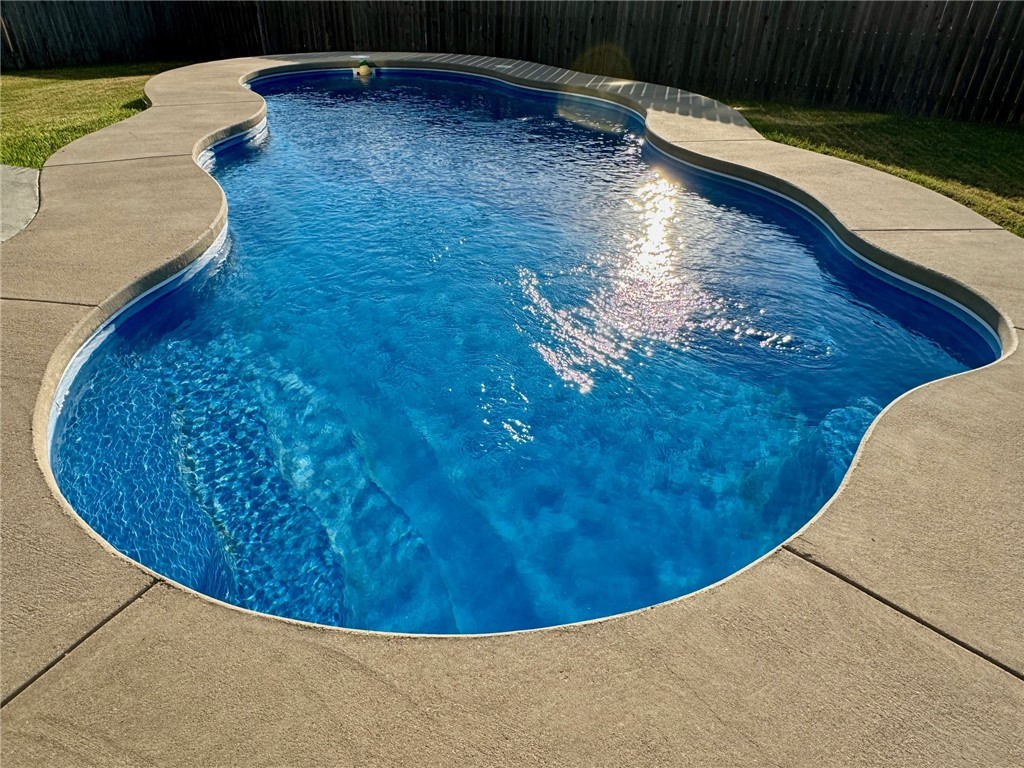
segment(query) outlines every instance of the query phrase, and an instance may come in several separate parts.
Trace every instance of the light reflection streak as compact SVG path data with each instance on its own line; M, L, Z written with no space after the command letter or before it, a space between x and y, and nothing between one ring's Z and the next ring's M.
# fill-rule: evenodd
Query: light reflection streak
M520 286L528 302L527 308L546 325L551 340L533 344L540 355L562 380L585 394L593 388L597 369L605 367L630 381L629 360L635 352L647 358L653 355L656 344L664 344L680 350L688 349L698 328L731 335L738 340L748 337L763 346L788 344L792 337L766 332L728 319L728 301L703 289L684 270L685 242L679 237L673 245L673 238L679 231L677 186L660 177L639 188L629 203L639 218L641 235L632 240L622 253L599 258L596 265L610 275L609 285L594 292L582 306L569 309L557 308L543 295L538 274L524 268L519 271Z

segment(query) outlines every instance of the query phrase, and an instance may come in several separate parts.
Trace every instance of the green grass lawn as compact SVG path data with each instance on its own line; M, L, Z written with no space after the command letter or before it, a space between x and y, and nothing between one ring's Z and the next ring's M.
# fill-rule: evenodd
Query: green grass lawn
M146 107L143 97L143 85L153 74L182 65L171 63L148 63L142 64L107 65L5 73L0 76L0 163L39 168L53 152L80 137L133 115Z
M966 123L929 118L915 118L869 112L798 107L762 102L740 102L735 104L761 134L772 140L848 159L913 181L955 199L1024 238L1024 127ZM145 109L142 86L150 76L181 64L151 63L130 65L110 65L15 72L0 75L0 163L38 168L56 150L77 138Z
M754 127L768 139L846 159L896 175L937 191L972 209L1019 236L1024 237L1024 128L1018 126L956 122L942 119L913 117L858 111L841 111L757 102L734 103Z

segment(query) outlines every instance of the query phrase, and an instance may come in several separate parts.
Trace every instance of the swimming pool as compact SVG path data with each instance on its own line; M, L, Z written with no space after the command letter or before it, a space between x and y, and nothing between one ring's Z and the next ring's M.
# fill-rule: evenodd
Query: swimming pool
M168 577L223 600L260 611L341 626L409 632L486 632L559 624L618 613L676 597L721 579L778 545L812 516L836 488L866 427L884 405L919 383L990 362L997 355L983 328L964 312L869 269L804 210L768 192L675 162L645 144L640 120L618 107L449 75L394 72L363 81L336 72L267 79L254 86L267 98L270 135L220 151L212 171L229 196L231 237L194 278L108 327L73 379L53 433L52 462L62 491L83 518L118 549Z

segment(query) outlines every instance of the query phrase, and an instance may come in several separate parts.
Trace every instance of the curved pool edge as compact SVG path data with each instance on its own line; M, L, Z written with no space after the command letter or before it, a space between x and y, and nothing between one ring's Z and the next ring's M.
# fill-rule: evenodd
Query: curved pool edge
M638 113L645 121L645 137L662 151L680 160L755 184L794 200L820 219L850 250L907 280L938 292L976 314L996 332L1003 349L993 365L1008 357L1017 347L1017 337L1012 321L980 293L955 278L871 245L845 226L835 213L792 181L689 149L684 141L668 141L651 128L652 113L669 134L672 126L659 108L661 102L674 100L682 92L666 87L655 87L660 93L652 97L647 84L575 73L552 80L544 76L543 67L530 65L533 70L517 75L517 69L501 63L489 65L459 63L405 55L375 54L370 57L379 68L402 68L469 73L532 88L606 99ZM47 378L59 383L71 358L96 330L132 301L167 281L207 251L192 249L186 254L139 279L107 299L62 344L61 353L74 346L75 352L62 362L63 354L55 354ZM901 400L945 378L923 384L894 400L872 421L838 490L801 529L765 555L718 582L670 600L619 614L551 627L474 635L442 635L438 637L483 637L588 625L667 605L716 587L751 568L808 531L843 493L871 434L884 415ZM292 62L249 68L235 80L242 89L258 79L300 72L337 69L357 57L315 55ZM215 147L247 136L265 122L266 108L262 97L258 97L261 108L247 119L195 137L191 156L201 167L204 154ZM730 128L728 138L705 139L702 126L698 142L764 140L736 111L724 104L690 93L684 101L712 114ZM97 534L82 520L60 493L49 465L49 441L35 445L52 491L72 515L104 548L158 578L206 599L243 611L250 609L228 604L175 582L123 555ZM34 430L35 435L48 435L56 384L51 391L41 390L39 406L48 405L44 428ZM176 69L150 79L145 92L152 107L162 106L160 91L151 94L150 84L163 84L161 78L183 72ZM416 637L421 635L324 626L325 629ZM226 215L208 230L216 239L226 224ZM318 624L250 611L257 615L313 626ZM619 90L631 93L640 85L641 99L626 97ZM586 86L574 81L582 76L588 81ZM986 366L956 376L983 370Z
M838 489L814 515L795 532L753 561L713 583L657 603L594 618L539 627L489 632L438 634L366 629L329 625L263 612L224 601L174 580L120 552L89 525L65 499L49 467L55 418L79 368L101 341L107 327L127 312L131 314L187 281L196 268L202 269L224 247L226 225L212 245L194 260L167 278L163 270L150 274L127 289L132 298L121 306L115 296L108 303L116 309L91 332L59 374L57 385L49 397L50 410L44 427L36 432L46 436L44 445L37 442L37 450L45 459L45 470L54 492L88 533L110 552L138 566L150 576L223 606L297 624L334 630L409 637L483 637L573 627L608 621L682 600L718 586L759 563L806 531L826 510L845 485L849 469ZM913 285L934 293L975 317L993 337L989 342L999 345L997 362L1014 350L1017 338L1006 334L1006 319L990 303L963 284L869 246L840 225L830 211L797 187L762 173L720 163L700 164L701 157L665 141L646 128L646 108L625 98L610 100L645 121L645 138L655 143L662 153L681 162L744 181L771 194L780 195L810 213L856 256ZM207 172L212 168L216 152L228 147L257 139L268 130L264 106L258 124L247 121L196 139L193 152L196 163ZM390 65L381 68L391 72L412 71L446 73L468 73L471 77L510 83L515 87L607 101L600 91L589 88L558 89L535 81L450 67ZM313 68L288 66L257 70L239 80L247 88L256 82L301 73L337 72L338 68L319 65ZM886 405L865 431L850 469L857 463L861 447L879 419L899 400L940 379L917 386ZM149 286L155 276L162 281ZM852 247L850 240L863 248ZM54 363L63 357L55 354Z
M846 222L856 219L858 212L855 204L850 210L842 209L833 211L806 190L806 186L814 187L813 183L806 183L808 179L815 182L814 173L815 160L811 158L800 158L811 169L803 168L806 178L800 178L800 168L790 174L791 178L783 179L766 173L765 169L744 165L738 166L734 161L736 157L723 150L726 143L733 146L750 142L758 142L759 151L767 155L771 154L772 148L782 146L771 144L757 135L749 136L753 129L738 122L723 122L725 133L729 133L730 138L707 138L718 129L713 126L700 125L701 118L690 115L680 115L658 110L649 93L636 103L647 113L648 134L655 142L663 142L668 146L673 147L672 154L685 155L682 159L693 161L690 156L697 159L701 165L719 163L725 163L728 170L734 170L732 166L743 167L744 171L756 176L750 179L766 186L775 184L797 190L796 194L791 195L800 202L799 194L805 194L819 210L814 211L830 224L830 216L837 224L832 228L849 244L848 237L863 248L876 249L875 257L880 259L885 257L900 259L891 263L904 268L907 263L913 265L912 269L923 275L926 279L917 281L929 286L929 281L936 281L935 287L945 293L950 290L963 290L968 301L973 301L983 317L987 319L995 314L998 320L997 325L1004 348L1001 360L989 366L925 385L902 396L896 401L888 406L876 420L862 442L852 466L839 490L833 498L812 522L793 538L788 541L792 542L798 538L803 539L809 531L821 526L830 514L830 510L840 502L847 493L847 488L855 483L859 486L871 485L873 479L862 468L862 455L874 450L871 446L878 441L873 437L876 431L881 431L889 419L889 413L903 409L903 403L924 399L942 401L943 395L932 397L932 392L942 390L944 394L951 386L955 390L964 386L956 382L971 380L984 380L993 376L992 371L1001 371L1001 379L1007 377L1006 372L1012 369L1008 387L1010 395L1020 394L1020 383L1019 354L1014 354L1016 347L1016 334L1014 322L1010 317L1014 317L1019 328L1021 313L1019 305L1008 305L1009 302L991 301L984 298L974 291L967 287L972 281L963 279L963 275L951 274L934 269L923 259L906 260L861 238L856 228L848 228ZM727 603L732 600L739 600L743 602L742 593L750 591L757 592L759 588L750 586L761 579L758 575L764 576L778 570L780 560L786 563L782 570L797 569L807 579L812 581L821 578L818 574L805 573L800 569L815 568L807 562L814 559L813 553L809 554L800 547L790 547L786 544L784 549L775 551L722 582L694 593L684 598L679 598L657 606L636 611L617 617L610 617L580 624L537 630L532 630L496 635L482 636L485 638L494 638L493 642L510 643L527 645L546 642L542 640L514 639L548 634L556 636L579 636L580 632L585 635L604 636L610 631L614 633L617 625L634 625L638 623L646 624L650 622L673 624L680 614L689 614L689 607L683 604L698 604L706 606L709 601L723 601ZM339 53L330 55L313 55L294 57L278 57L232 60L191 67L167 73L151 80L147 87L147 95L155 106L159 107L163 104L178 107L173 101L187 95L189 87L198 93L199 101L194 103L202 103L202 99L228 99L232 105L243 105L245 109L255 110L249 120L260 111L263 102L259 97L244 90L240 84L242 80L262 74L268 74L274 71L281 71L282 67L297 69L307 69L324 68L332 64L344 64L352 58ZM616 89L613 93L622 98L628 98L621 95L621 91L633 91L642 92L646 89L652 89L659 92L659 98L678 105L683 103L696 104L710 113L720 117L728 118L729 108L706 99L659 86L651 86L606 78L599 78L536 65L514 62L510 64L504 60L485 60L480 57L458 57L421 55L414 57L402 54L373 54L372 58L379 64L389 64L393 62L401 62L401 66L410 66L414 62L433 68L458 68L469 71L476 67L484 69L491 67L488 71L505 79L511 80L513 76L519 77L530 74L529 83L534 85L541 84L563 87L570 85L574 87L585 87L572 83L574 78L585 79L593 85ZM37 394L33 434L36 445L35 455L43 465L43 471L52 494L60 501L59 495L55 490L55 485L52 481L52 476L45 461L45 454L38 451L40 438L45 442L45 421L48 416L51 396L63 369L69 359L95 328L121 306L160 280L151 269L138 277L127 287L123 287L112 295L100 302L78 302L82 307L95 307L85 312L69 336L65 331L63 339L56 347L51 346L48 356L47 372L42 378ZM303 632L313 632L315 637L321 637L324 632L332 635L353 637L359 635L365 636L363 640L354 639L350 642L382 642L387 643L398 642L403 636L386 633L361 633L351 630L343 630L335 628L322 628L315 625L306 625L279 619L275 617L269 618L253 613L251 617L238 618L238 622L258 618L260 627L269 627L263 631L271 632L278 631L268 628L278 623L299 625ZM991 658L1008 657L1004 651L1009 650L1008 661L1000 662L1010 669L1019 669L1019 649L1010 647L1007 649L997 648L995 653L985 651ZM164 254L165 261L162 270L168 270L171 263L182 264L181 258L186 263L191 260L180 252ZM941 621L936 621L926 617L925 621L937 627L946 634L955 638L964 633L960 628L943 626ZM1009 236L1012 240L1006 241L1005 252L1009 257L1014 258L1019 255L1020 240ZM223 226L223 220L218 226L215 220L213 225L207 226L205 233L196 238L193 243L198 243L205 237L216 237ZM957 221L956 216L962 217L967 225L956 232L974 232L975 222L958 211L953 211L952 220ZM450 646L453 641L457 642L461 639L479 641L481 636L441 636L440 642ZM203 147L199 146L208 138L217 134L215 130L194 141L192 157L196 157ZM990 403L988 410L998 410L1006 405L1005 397L997 397L994 404ZM882 177L877 183L884 187L891 178L874 171L869 171L876 177ZM884 589L877 589L869 583L864 589L886 598ZM983 644L969 640L962 641L961 645L967 648L977 648ZM236 607L230 614L236 616L252 613ZM942 197L943 202L940 206L954 206L957 210L962 207ZM924 218L929 221L928 217L945 216L944 211L937 214L928 211ZM144 160L148 158L127 158L123 160L114 160L110 162L132 162L136 160ZM914 606L904 607L905 612L914 615L921 611L915 611ZM662 133L675 136L677 131L680 138L674 138L670 141L662 137ZM998 603L992 604L986 607L998 611L1002 606ZM74 514L61 499L61 505L66 513ZM843 567L831 569L848 577ZM736 132L741 130L748 138L736 138ZM1002 513L1012 512L1012 506L1003 506ZM943 230L921 227L922 231L938 232ZM66 155L60 165L72 165ZM92 136L99 136L117 127L113 125L112 129L106 129ZM992 230L995 225L981 226L981 230ZM685 122L697 120L699 125L689 126ZM1013 628L1013 615L1003 622L1009 621L1009 627ZM11 257L9 253L5 253L5 268ZM164 277L178 269L160 272ZM43 415L39 410L45 405L46 416L39 420ZM906 601L891 599L890 602L897 604L905 603ZM685 137L688 131L695 137L692 141ZM222 618L217 621L229 621L226 614L221 613ZM869 519L873 513L868 509L863 511ZM910 227L902 226L903 230L908 233L914 230ZM11 299L16 301L25 300L15 294ZM414 636L421 642L430 636ZM178 102L181 108L185 108L187 100ZM673 125L676 119L683 121L684 125ZM36 228L45 227L47 223L45 219ZM204 596L201 600L208 601L215 607L214 602ZM28 299L45 303L45 298ZM801 563L791 563L790 560L800 558ZM5 287L5 298L8 295L9 282ZM219 134L222 137L230 134L231 130ZM25 245L25 250L32 251L32 245ZM938 402L937 407L940 413L942 410L942 403ZM193 74L195 81L190 87L189 82ZM872 231L885 231L883 227L869 230ZM199 249L191 258L196 257L203 251ZM913 188L909 183L901 182L897 186L906 185ZM976 311L969 302L960 301ZM969 484L971 480L970 476L962 479ZM919 188L915 188L931 195L935 194ZM99 206L103 205L103 200L99 200L95 202ZM166 190L162 192L154 190L156 194L166 194ZM656 131L655 126L661 126L661 132ZM376 639L366 641L365 637L372 637ZM1008 576L1015 577L1012 569ZM851 631L857 632L857 628L852 626ZM931 204L934 200L928 199L926 203ZM849 580L856 582L858 578L854 577ZM1010 451L1008 454L1012 461L1013 455ZM601 627L598 629L586 629L589 627ZM109 552L113 552L112 548L105 547ZM519 76L513 74L521 69ZM252 98L258 99L260 107ZM15 289L20 287L16 280ZM207 144L211 143L216 139L210 139ZM709 144L717 144L713 149ZM225 131L222 125L218 130ZM248 128L256 123L250 122ZM161 99L170 99L167 103ZM931 579L927 579L930 588ZM234 125L241 125L244 120ZM119 554L114 557L124 558ZM438 641L437 637L429 639ZM494 69L501 66L505 69ZM630 631L624 630L628 636ZM174 80L169 85L168 80ZM799 185L802 180L805 185ZM891 451L891 446L885 449ZM830 576L835 581L841 581ZM717 121L710 121L717 125ZM828 159L829 163L835 159ZM697 151L699 148L705 152ZM831 587L836 587L829 582ZM758 611L753 610L754 615ZM251 642L257 642L251 638ZM881 418L885 415L886 419ZM1003 637L1007 636L1004 632Z

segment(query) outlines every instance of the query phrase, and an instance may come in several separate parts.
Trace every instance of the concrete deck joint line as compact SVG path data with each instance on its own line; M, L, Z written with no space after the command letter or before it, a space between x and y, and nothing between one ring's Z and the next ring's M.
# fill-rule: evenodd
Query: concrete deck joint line
M157 583L159 579L151 578L150 582L105 617L98 623L74 642L35 674L13 691L0 702L0 709L6 706L64 660L82 644L98 631L109 623L133 603L139 599Z
M995 666L1024 683L1024 673L1013 668L994 658L990 655L938 627L861 584L810 556L803 553L786 543L781 548L860 591L891 609L912 620L949 641Z
M167 158L182 157L193 158L193 153L167 152L169 153L158 153L135 157L117 158L106 160L94 160L63 162L49 167L56 168L64 168L117 163L128 163L139 162L147 160Z
M890 228L880 229L858 228L849 230L856 233L859 232L982 232L1003 231L1003 228L996 225L990 227L962 228L948 228L944 227L924 228Z
M1024 765L1019 723L1024 722L1024 615L1019 609L1024 560L1018 500L1024 497L1024 352L1017 343L1024 326L1024 241L935 191L855 163L768 141L727 105L686 91L502 58L363 51L262 56L201 63L162 73L144 86L150 109L68 145L48 160L40 177L41 207L27 230L4 243L2 365L3 530L0 538L3 765L317 765L344 762L396 765L707 765ZM157 575L112 549L84 524L60 493L49 459L49 419L58 381L75 352L111 314L205 253L228 223L227 199L217 182L194 162L208 146L259 126L267 115L264 99L243 83L265 75L354 66L357 54L383 67L446 70L574 95L602 98L642 115L646 140L672 158L766 188L800 204L864 258L961 304L996 331L1003 354L991 365L924 385L895 400L872 422L837 493L800 532L748 568L705 590L646 609L587 624L492 636L408 637L302 624L225 605Z
M146 109L170 109L183 107L212 106L228 104L234 104L249 105L253 104L253 99L218 99L209 101L160 104L151 104Z
M46 304L52 304L68 306L72 306L96 308L100 305L95 304L48 299L41 299L21 297L11 296L0 296L0 300L5 301L13 301Z
M763 142L768 140L762 138L720 138L718 139L701 139L701 143L712 142Z

